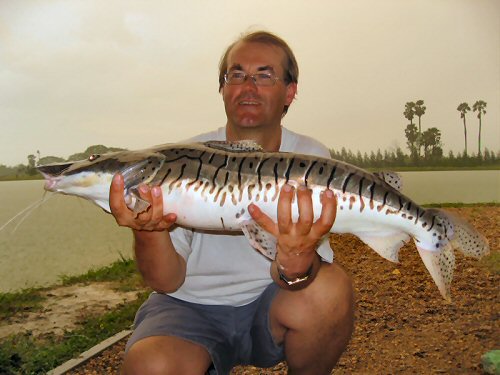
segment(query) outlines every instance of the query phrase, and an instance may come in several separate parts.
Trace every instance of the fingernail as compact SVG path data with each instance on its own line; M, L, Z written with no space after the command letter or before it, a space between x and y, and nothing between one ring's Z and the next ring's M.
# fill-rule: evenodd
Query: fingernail
M298 190L303 191L309 190L308 189L306 186L302 185L300 185L298 189Z
M248 211L249 213L253 213L255 210L255 208L253 204L250 204L248 207Z
M286 192L290 192L292 191L292 187L288 184L285 184L283 187L283 191Z
M161 190L160 188L156 186L155 188L154 186L152 190L153 196L158 197L161 195Z
M330 190L326 190L326 191L325 193L327 198L332 198L333 196L333 192Z
M147 185L140 185L139 188L142 193L147 193L149 189L148 189Z

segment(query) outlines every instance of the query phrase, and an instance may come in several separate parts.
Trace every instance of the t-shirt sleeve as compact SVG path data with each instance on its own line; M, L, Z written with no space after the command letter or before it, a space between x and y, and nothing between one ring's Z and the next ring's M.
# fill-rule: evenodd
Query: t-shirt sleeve
M181 227L177 227L170 231L171 239L174 247L178 254L180 254L187 262L188 258L192 251L192 247L193 231L191 230L185 229Z

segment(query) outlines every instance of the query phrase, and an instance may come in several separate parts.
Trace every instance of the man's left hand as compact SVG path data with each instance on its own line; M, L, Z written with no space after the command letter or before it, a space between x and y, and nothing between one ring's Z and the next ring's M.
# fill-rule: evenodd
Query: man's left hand
M329 232L335 220L337 203L334 193L330 190L325 190L321 196L322 210L319 218L315 223L311 190L304 186L300 186L297 190L297 200L299 215L297 222L292 221L292 205L295 189L287 184L281 188L277 211L277 224L254 204L249 205L249 211L253 219L264 229L276 237L277 241L277 259L279 264L288 276L305 274L313 262L316 255L316 249L323 236Z

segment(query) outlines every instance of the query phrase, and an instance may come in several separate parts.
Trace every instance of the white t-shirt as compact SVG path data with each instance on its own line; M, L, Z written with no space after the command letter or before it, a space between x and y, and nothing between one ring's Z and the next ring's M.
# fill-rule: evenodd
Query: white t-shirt
M243 234L238 232L226 233L215 233L194 231L178 227L171 232L172 241L177 252L186 259L187 269L185 281L179 289L170 295L179 299L199 304L241 306L254 301L272 281L270 274L271 261L251 246ZM282 135L280 151L290 152L313 155L330 158L329 150L319 142L309 137L295 133L282 127ZM224 126L215 131L199 135L188 141L226 140L226 130ZM323 250L319 253L330 262L333 258L333 254L326 240L321 246ZM325 256L325 250L331 254Z

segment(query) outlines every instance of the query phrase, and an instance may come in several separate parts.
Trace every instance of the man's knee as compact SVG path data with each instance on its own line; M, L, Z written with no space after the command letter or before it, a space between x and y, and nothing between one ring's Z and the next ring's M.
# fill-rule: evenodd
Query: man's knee
M122 371L122 375L149 374L147 375L192 374L204 374L212 361L207 351L200 346L178 338L163 336L154 336L137 341L132 345L125 355Z

